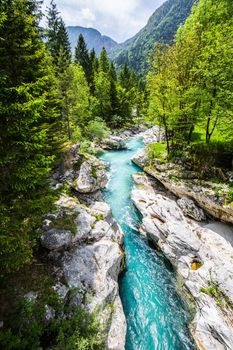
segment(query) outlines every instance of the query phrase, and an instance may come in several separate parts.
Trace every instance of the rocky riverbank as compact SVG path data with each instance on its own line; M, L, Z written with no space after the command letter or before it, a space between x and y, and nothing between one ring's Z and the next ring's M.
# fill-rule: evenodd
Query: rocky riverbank
M79 145L73 145L63 156L63 160L57 168L51 179L51 187L60 193L53 211L47 214L38 230L41 234L32 263L7 281L4 290L1 291L1 319L0 326L3 330L15 322L19 308L23 310L18 316L21 323L25 323L23 333L19 325L14 326L19 335L15 342L20 341L21 334L26 334L24 340L35 349L53 349L57 342L62 342L62 331L66 332L63 340L74 337L74 341L85 342L82 344L98 344L98 349L102 349L105 343L106 349L119 350L125 350L126 322L121 301L119 296L118 281L119 274L124 270L125 256L123 248L123 232L113 218L110 207L103 201L101 191L107 183L106 165L91 154L81 154ZM5 332L4 339L10 337L14 343L14 336L10 333ZM32 335L26 335L29 328ZM85 331L79 330L85 326ZM73 332L77 333L75 338Z
M157 248L161 250L174 266L182 282L182 289L192 298L195 308L195 316L190 327L192 334L199 349L216 349L220 350L227 349L232 349L233 339L233 259L233 227L218 221L213 221L213 217L232 223L233 214L232 208L224 206L216 197L209 184L205 183L198 187L193 177L184 172L181 165L168 163L164 164L154 161L152 166L150 166L146 151L142 149L132 160L148 174L142 173L133 176L136 186L132 193L132 200L143 217L141 228L141 233L147 235L148 239L152 241ZM150 131L144 138L144 144L150 143Z
M100 190L104 188L108 181L105 164L93 156L84 157L80 155L78 146L74 146L69 152L69 156L65 157L69 159L68 164L61 166L53 177L53 186L57 188L62 187L65 181L69 195L63 193L56 204L57 208L55 213L48 214L42 225L43 233L41 237L41 245L46 249L48 257L56 269L57 281L55 288L65 300L67 295L72 289L72 301L78 307L84 307L91 312L98 309L99 319L105 326L107 349L124 350L126 331L126 323L118 289L118 277L124 266L124 253L121 247L123 242L123 233L112 216L109 206L103 202Z
M122 232L113 218L112 219L111 211L107 204L103 202L93 202L91 206L83 205L74 197L64 195L57 201L57 211L47 216L43 223L43 233L41 239L41 244L47 251L48 258L52 263L56 270L57 284L55 288L66 303L66 297L72 290L72 302L78 307L84 307L91 312L98 309L98 314L101 315L100 320L106 325L107 339L107 348L112 349L123 350L125 341L126 327L125 319L118 291L118 276L123 267L123 255L121 247L123 236Z
M203 209L204 209L209 216L224 222L228 222L233 224L233 208L231 204L226 202L229 190L229 184L211 181L207 181L199 178L199 174L195 172L187 170L182 164L174 163L167 163L163 164L158 160L153 160L153 164L150 164L146 151L144 149L139 151L132 160L136 164L144 170L149 175L153 177L163 184L165 188L181 199L185 197L191 199L195 202ZM229 171L229 183L230 183L232 174Z

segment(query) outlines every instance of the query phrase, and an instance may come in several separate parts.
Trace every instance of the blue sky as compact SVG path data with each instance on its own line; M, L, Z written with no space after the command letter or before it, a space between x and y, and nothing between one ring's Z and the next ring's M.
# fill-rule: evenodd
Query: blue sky
M121 42L133 36L144 26L151 15L165 0L55 0L62 17L67 25L78 25L86 27L92 27L98 30L103 34L111 37L116 41ZM43 11L49 4L51 0L44 0Z

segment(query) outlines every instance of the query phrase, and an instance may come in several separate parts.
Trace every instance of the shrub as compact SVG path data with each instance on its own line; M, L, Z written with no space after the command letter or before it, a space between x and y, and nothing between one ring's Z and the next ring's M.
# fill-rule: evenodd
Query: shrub
M105 122L101 118L97 118L94 120L89 122L86 129L86 133L87 137L91 140L95 140L100 141L106 138L107 138L110 133L110 131L107 126Z

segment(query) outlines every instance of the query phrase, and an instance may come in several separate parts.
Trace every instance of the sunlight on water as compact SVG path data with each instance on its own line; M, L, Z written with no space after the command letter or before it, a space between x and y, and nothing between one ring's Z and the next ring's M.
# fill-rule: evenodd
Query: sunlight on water
M125 234L125 238L124 243L126 251L126 256L127 270L120 280L120 293L127 321L127 329L126 350L181 350L194 349L188 330L189 314L184 304L175 289L175 275L170 265L163 256L155 251L148 243L145 237L138 233L137 228L140 222L140 218L138 213L131 202L131 192L133 185L132 174L141 170L129 160L143 145L139 138L134 138L128 142L128 150L118 151L109 151L104 153L100 158L110 164L109 177L109 183L104 193L105 199L111 207L115 218L121 226Z

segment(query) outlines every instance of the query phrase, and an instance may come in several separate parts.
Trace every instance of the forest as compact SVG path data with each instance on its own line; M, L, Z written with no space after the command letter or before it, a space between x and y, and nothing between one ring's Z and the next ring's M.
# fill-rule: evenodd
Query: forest
M0 139L0 172L1 176L0 191L0 253L1 265L0 278L3 284L8 277L32 261L38 242L42 217L53 209L60 192L51 188L49 178L62 158L63 153L74 144L80 144L83 152L89 153L94 143L98 145L112 133L143 124L149 127L159 125L166 136L161 143L150 147L150 158L158 158L163 162L174 161L178 158L192 163L193 169L198 170L207 179L224 180L223 169L232 170L233 138L233 13L232 0L199 0L193 7L191 14L176 33L173 43L154 42L154 51L146 79L129 67L125 60L118 72L103 48L98 58L94 50L88 51L84 38L81 34L72 54L65 24L54 1L52 0L46 14L42 14L40 0L0 0L0 116L1 120ZM65 322L53 325L54 329L49 330L50 334L58 334L59 341L53 349L74 349L71 326ZM102 339L95 340L99 327L93 317L86 330L80 329L76 335L83 331L87 340L79 349L103 349ZM16 343L32 332L25 327L27 333L19 335L6 334L3 338L5 349L30 349L30 343ZM39 349L39 338L43 332L40 323L34 331L35 338L28 339ZM233 188L231 183L231 192L227 201L233 205ZM42 16L46 16L46 29L40 26ZM74 329L79 321L77 314L72 325ZM71 335L70 346L66 341L66 333ZM29 314L34 311L26 308Z
M148 88L150 92L148 113L147 117L154 123L155 121L164 128L166 136L166 150L169 157L180 156L188 151L192 161L197 163L196 166L200 171L204 170L203 175L207 178L212 175L213 167L219 167L231 169L232 165L233 143L232 137L233 129L233 92L232 88L233 70L232 60L233 54L233 23L232 19L233 9L231 1L221 1L217 2L201 0L192 8L192 13L176 33L174 45L157 44L155 51L155 56L152 67L148 75Z
M47 30L42 30L39 25L41 15L37 1L1 1L0 54L1 103L0 107L1 119L1 197L1 243L2 274L13 271L30 260L36 236L33 232L41 217L53 203L54 194L49 189L48 177L64 149L69 143L82 142L87 149L91 140L100 140L109 135L110 130L132 125L140 120L145 100L145 82L124 64L117 77L114 66L108 58L104 47L98 59L93 50L89 53L82 35L78 40L74 57L71 57L70 46L65 26L53 0L47 14Z

